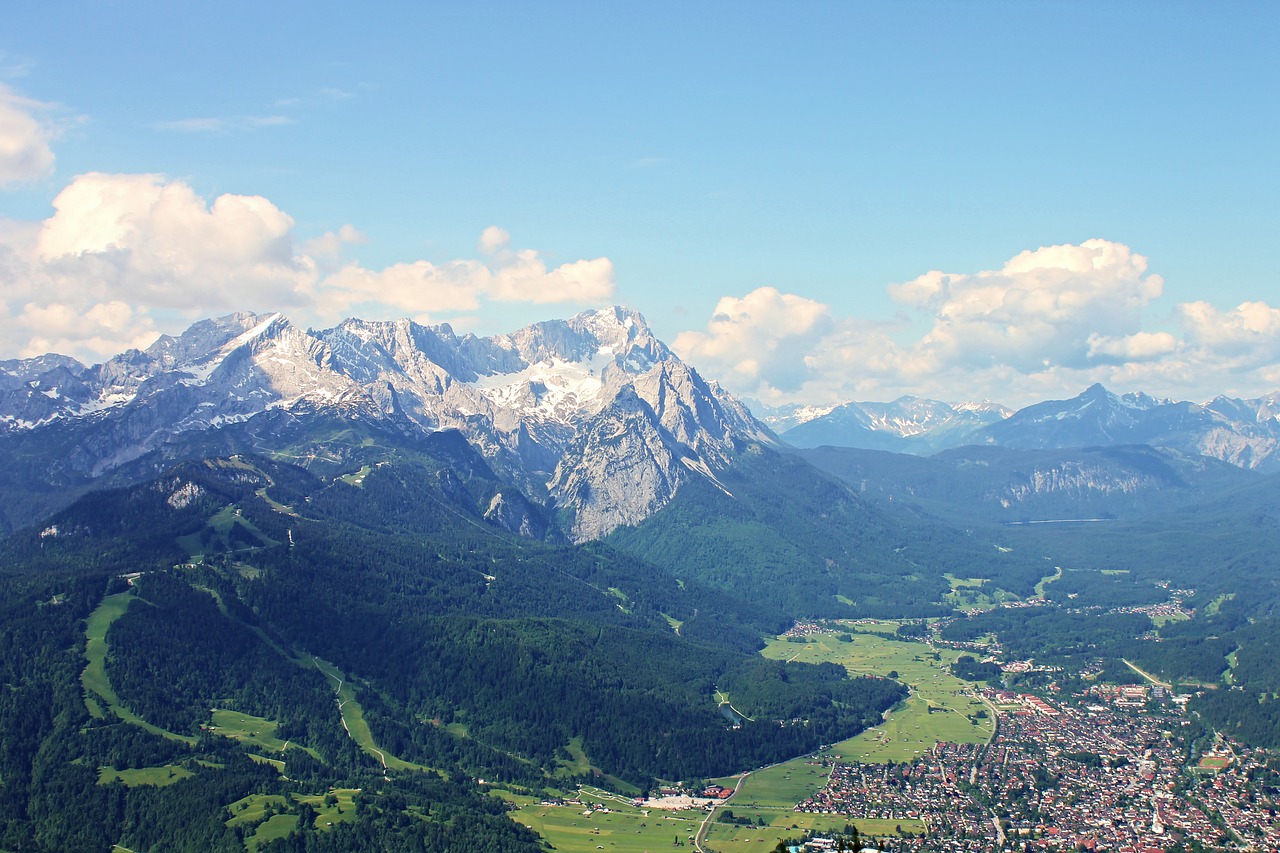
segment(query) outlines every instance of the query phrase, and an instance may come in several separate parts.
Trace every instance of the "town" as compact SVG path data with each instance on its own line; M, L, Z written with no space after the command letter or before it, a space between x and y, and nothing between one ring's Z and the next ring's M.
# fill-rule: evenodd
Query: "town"
M1194 724L1172 697L1158 687L1127 686L1122 688L1093 687L1085 693L1051 702L1035 696L985 688L981 693L998 711L996 736L987 744L940 743L924 756L904 764L836 763L825 788L795 807L797 812L842 815L855 822L859 819L923 822L928 831L912 838L910 832L881 841L882 849L912 851L1080 850L1125 853L1209 848L1280 850L1274 766L1263 751L1247 751L1218 736L1204 752L1196 753L1185 734Z

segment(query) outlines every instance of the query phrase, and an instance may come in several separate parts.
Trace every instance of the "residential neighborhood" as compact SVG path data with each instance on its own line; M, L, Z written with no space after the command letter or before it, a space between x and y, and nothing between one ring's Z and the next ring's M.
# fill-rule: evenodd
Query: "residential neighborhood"
M998 711L998 730L989 744L940 743L926 755L905 764L836 763L826 788L796 807L797 811L896 821L922 821L928 830L923 837L894 838L885 844L889 849L911 851L1081 850L1132 853L1217 847L1245 850L1280 850L1274 771L1262 751L1245 751L1220 738L1205 753L1191 754L1181 733L1192 723L1164 691L1127 686L1121 689L1095 689L1059 702L997 690L982 691Z

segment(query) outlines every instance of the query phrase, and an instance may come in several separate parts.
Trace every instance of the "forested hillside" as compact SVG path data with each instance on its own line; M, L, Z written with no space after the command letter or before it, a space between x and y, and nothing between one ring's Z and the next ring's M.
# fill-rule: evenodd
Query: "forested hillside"
M323 479L292 465L247 455L186 463L143 485L98 492L3 542L5 672L10 689L0 700L3 848L100 851L117 842L131 849L240 849L249 837L259 849L534 849L536 839L502 815L502 804L477 790L477 778L531 788L589 779L641 791L662 780L702 779L789 758L872 725L903 694L900 685L802 664L761 664L759 638L789 625L789 611L674 576L602 544L578 547L514 536L483 514L496 489L493 472L450 445L430 453L392 455ZM730 687L746 720L735 726L719 712L714 694Z

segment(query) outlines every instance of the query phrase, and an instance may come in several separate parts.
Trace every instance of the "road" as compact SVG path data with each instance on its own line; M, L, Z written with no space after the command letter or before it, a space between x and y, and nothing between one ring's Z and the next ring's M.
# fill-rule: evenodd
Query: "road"
M694 839L694 844L695 848L698 853L706 853L705 849L702 845L706 835L712 823L714 823L716 813L722 806L723 802L714 805L708 813L706 817L699 827ZM749 776L751 771L747 771L742 774L735 785L733 796L736 796L747 776Z
M1151 683L1164 688L1171 688L1171 684L1160 680L1153 675L1145 671L1126 659L1122 659L1125 664L1136 673L1140 675Z

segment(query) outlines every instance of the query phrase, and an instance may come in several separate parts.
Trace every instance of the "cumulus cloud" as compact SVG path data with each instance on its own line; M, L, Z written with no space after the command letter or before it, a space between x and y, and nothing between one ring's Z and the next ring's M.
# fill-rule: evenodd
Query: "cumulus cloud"
M687 331L677 336L672 347L683 357L697 363L715 365L726 382L737 387L772 388L788 391L798 390L807 377L813 343L828 335L834 328L827 305L793 294L785 294L772 287L761 287L740 298L726 297L720 299L705 332Z
M283 310L300 323L331 322L356 311L368 318L412 316L426 321L458 311L474 311L486 301L597 304L613 297L614 265L606 258L573 261L551 268L536 250L510 248L511 237L499 227L486 228L479 241L487 258L434 262L419 260L371 270L344 255L368 238L351 224L306 241L298 239L293 218L262 196L224 194L206 201L187 182L153 174L87 174L76 177L53 201L54 215L38 224L0 220L0 303L10 320L0 328L0 346L7 355L57 351L94 359L148 343L160 333L178 331L194 318L234 310Z
M0 83L0 188L40 179L52 173L55 159L51 144L56 135L56 127L46 119L49 105L21 97L6 85Z
M158 175L113 175L90 173L78 177L53 200L55 214L42 224L35 247L38 264L58 293L68 295L88 289L101 297L139 304L184 310L220 310L251 304L286 307L300 304L301 292L314 276L311 259L294 254L293 219L263 197L225 194L208 203L185 182L168 180Z
M1246 302L1224 313L1205 301L1181 304L1178 309L1187 341L1195 346L1220 353L1244 364L1256 365L1280 359L1280 309L1260 301Z
M425 261L397 264L378 271L369 270L354 264L345 267L328 277L316 295L316 308L322 316L332 319L351 313L353 308L381 304L394 305L400 311L423 319L442 312L467 311L478 308L482 283L488 276L488 270L478 261L459 260L440 265Z
M512 250L510 234L500 227L490 225L482 232L476 247L490 259L485 268L476 270L475 287L493 300L510 302L599 304L612 298L616 285L613 263L605 257L571 262L549 269L538 250Z
M64 304L39 305L27 304L15 321L31 335L19 355L29 357L48 352L85 352L102 361L128 347L145 348L161 334L147 313L120 301L90 305L86 308Z
M1147 258L1118 243L1094 239L1078 245L1058 245L1020 253L998 270L963 275L932 271L912 281L888 287L890 296L904 305L929 312L935 317L932 329L920 343L920 349L939 363L979 367L1002 362L1027 369L1048 361L1081 368L1090 362L1090 337L1119 338L1137 331L1144 308L1163 293L1163 280L1157 275L1147 273Z
M1169 355L1178 349L1178 340L1169 332L1138 332L1124 337L1108 337L1094 333L1088 337L1088 352L1090 359L1100 361L1113 360L1116 364L1135 361L1146 361Z
M910 393L950 401L992 399L1018 406L1049 397L1072 396L1094 381L1117 388L1198 399L1230 389L1243 394L1273 391L1280 378L1280 309L1253 301L1224 312L1203 301L1173 307L1180 329L1145 328L1170 312L1156 309L1165 285L1160 276L1150 272L1148 259L1121 243L1092 239L1077 245L1058 245L1021 252L997 269L967 273L932 271L887 289L893 300L915 311L923 325L836 316L827 305L770 288L720 300L705 331L685 332L674 342L677 351L736 391L770 403L832 403L848 400L884 400Z
M476 310L484 299L507 302L601 304L612 297L614 290L613 262L606 258L574 261L549 269L535 250L502 253L495 262L465 259L436 264L424 260L394 265L375 272L352 263L325 278L317 290L315 306L321 316L334 319L362 306L391 305L425 321L441 313Z

